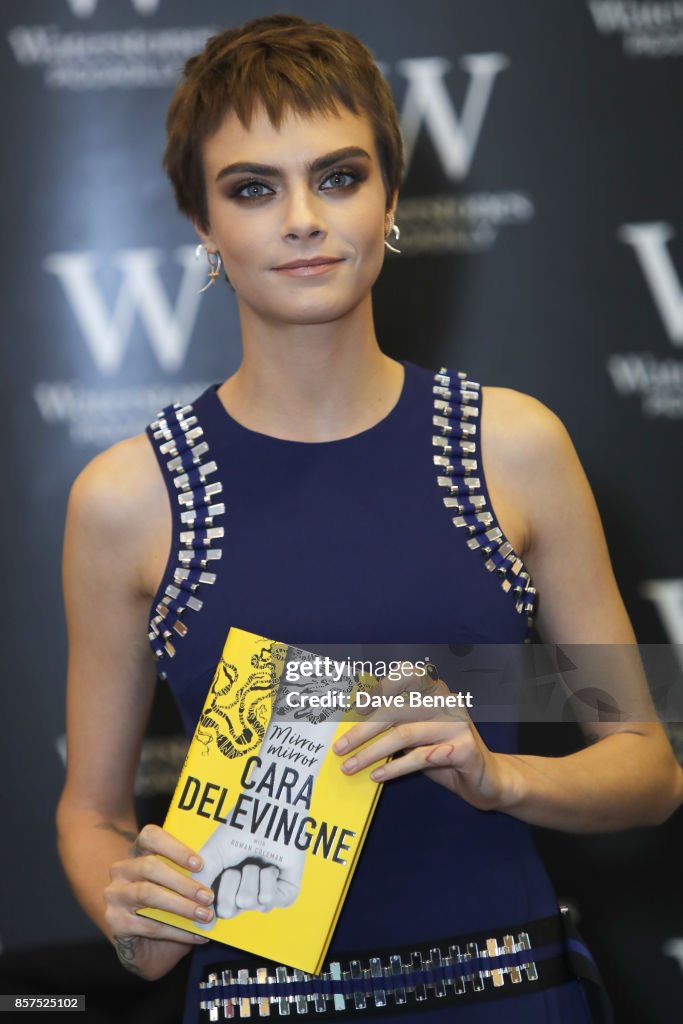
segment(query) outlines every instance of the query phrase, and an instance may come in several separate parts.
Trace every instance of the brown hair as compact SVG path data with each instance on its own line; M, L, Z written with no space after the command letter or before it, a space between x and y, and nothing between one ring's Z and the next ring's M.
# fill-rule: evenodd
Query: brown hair
M170 103L166 121L167 141L163 164L172 183L178 208L203 229L208 231L208 212L201 149L204 140L218 129L225 115L232 109L247 129L256 106L262 104L276 129L288 111L304 114L319 112L334 113L338 102L355 114L365 114L371 123L387 195L387 207L398 186L403 168L403 151L397 112L387 83L368 48L350 33L295 16L278 14L253 19L238 28L228 29L210 38L202 52L187 60L180 83Z

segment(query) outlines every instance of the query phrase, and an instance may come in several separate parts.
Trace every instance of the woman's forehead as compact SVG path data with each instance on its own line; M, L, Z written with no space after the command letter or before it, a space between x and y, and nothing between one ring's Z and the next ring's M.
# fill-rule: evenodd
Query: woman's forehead
M282 164L310 163L328 152L355 147L366 151L373 161L377 157L372 128L368 117L363 114L355 114L343 106L337 106L334 113L322 112L301 113L294 110L285 110L279 126L272 123L264 107L260 105L255 107L249 125L245 127L233 109L227 113L217 131L205 140L203 151L206 169L209 173L214 165L225 161Z

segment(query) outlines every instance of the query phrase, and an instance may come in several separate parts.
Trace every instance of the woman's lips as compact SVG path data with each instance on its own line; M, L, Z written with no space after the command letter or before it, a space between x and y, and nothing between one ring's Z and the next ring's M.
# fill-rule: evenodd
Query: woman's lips
M298 261L292 265L285 265L273 268L275 272L289 276L316 276L328 272L344 261L340 259L331 259L323 261L318 260L309 262L302 261Z

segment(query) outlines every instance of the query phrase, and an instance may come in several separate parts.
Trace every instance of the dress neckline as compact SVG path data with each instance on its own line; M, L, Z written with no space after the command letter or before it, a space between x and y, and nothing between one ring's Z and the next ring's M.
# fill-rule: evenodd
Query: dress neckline
M368 428L346 437L324 441L304 441L281 438L246 427L234 418L218 396L217 391L221 384L213 384L206 390L221 421L222 427L228 429L246 443L270 445L278 447L323 450L328 448L355 444L381 437L400 419L412 389L413 377L410 364L398 359L404 369L404 377L401 390L395 403L385 416Z

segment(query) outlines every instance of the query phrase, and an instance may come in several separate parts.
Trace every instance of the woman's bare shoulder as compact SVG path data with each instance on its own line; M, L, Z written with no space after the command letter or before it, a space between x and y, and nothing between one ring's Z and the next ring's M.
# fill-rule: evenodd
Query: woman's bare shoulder
M531 395L507 387L483 386L482 446L488 461L494 463L502 471L507 467L517 473L538 473L550 460L554 461L571 447L571 441L562 420L546 405Z
M159 523L168 503L165 487L151 444L144 432L116 443L94 457L78 475L72 487L69 502L68 519L81 531L85 542L113 545L115 550L125 547L127 551L144 545Z
M529 395L510 388L486 386L482 388L481 457L493 506L503 531L520 555L528 555L538 528L536 523L538 508L546 501L546 492L560 472L576 458L570 438L560 419L543 403Z

